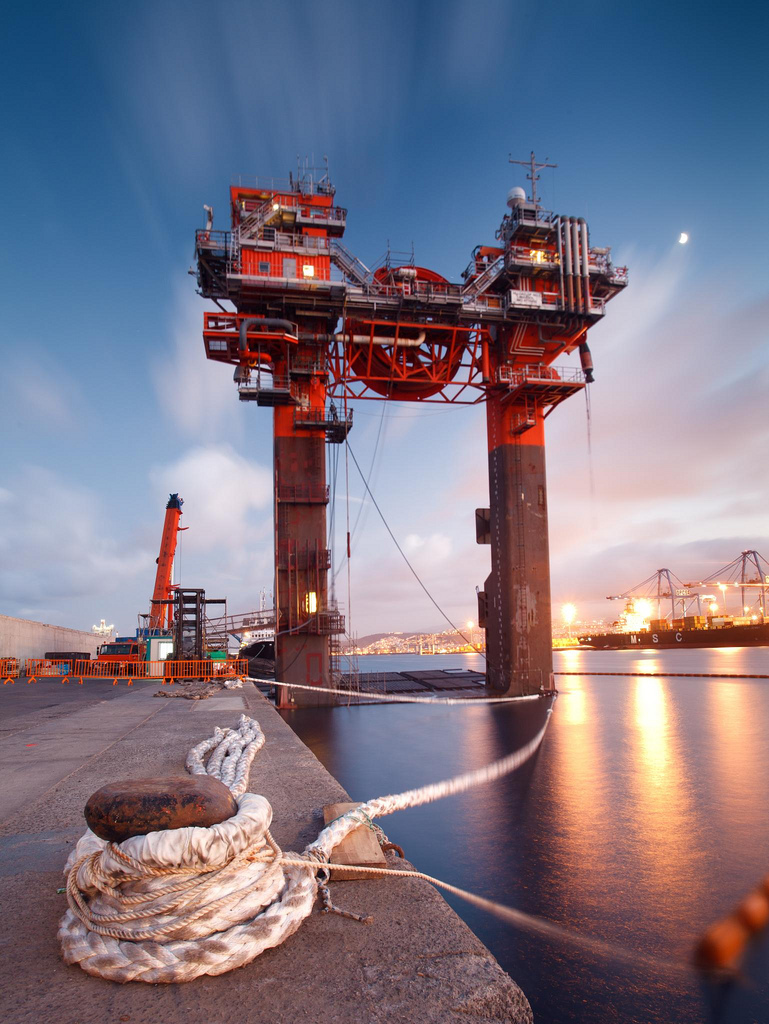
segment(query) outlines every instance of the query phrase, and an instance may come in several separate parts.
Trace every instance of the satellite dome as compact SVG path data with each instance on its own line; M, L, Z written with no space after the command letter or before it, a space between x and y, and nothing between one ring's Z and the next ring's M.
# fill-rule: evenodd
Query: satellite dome
M507 205L512 208L518 204L526 202L526 194L524 189L519 186L515 186L509 192L507 198Z

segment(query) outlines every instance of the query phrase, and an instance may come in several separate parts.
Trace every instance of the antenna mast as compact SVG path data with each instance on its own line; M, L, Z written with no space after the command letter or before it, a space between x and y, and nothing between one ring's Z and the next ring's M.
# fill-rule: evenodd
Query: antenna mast
M557 168L558 164L546 163L548 162L536 164L534 151L531 152L529 161L524 161L514 160L509 158L509 163L530 167L530 173L526 176L531 182L531 202L536 205L538 202L536 182L541 178L537 171L543 168Z

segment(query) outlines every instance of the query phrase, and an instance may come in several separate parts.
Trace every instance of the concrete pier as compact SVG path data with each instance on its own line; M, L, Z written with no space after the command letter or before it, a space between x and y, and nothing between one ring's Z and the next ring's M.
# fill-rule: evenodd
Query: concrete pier
M0 895L4 907L0 964L0 1017L8 1024L102 1024L106 1021L127 1021L131 1024L183 1021L187 1024L250 1024L422 1022L531 1022L531 1010L522 992L432 886L415 878L341 882L331 885L334 902L345 909L375 916L373 926L314 912L286 942L240 970L179 985L118 984L94 978L61 962L56 932L66 905L61 868L84 828L82 809L90 793L110 781L139 776L179 774L189 747L212 733L215 725L235 725L242 711L258 719L268 740L252 767L250 790L264 794L274 808L273 834L284 850L300 851L321 831L323 806L349 797L252 685L202 701L154 698L158 681L114 687L107 681L89 680L82 686L48 678L30 686L24 678L0 690Z

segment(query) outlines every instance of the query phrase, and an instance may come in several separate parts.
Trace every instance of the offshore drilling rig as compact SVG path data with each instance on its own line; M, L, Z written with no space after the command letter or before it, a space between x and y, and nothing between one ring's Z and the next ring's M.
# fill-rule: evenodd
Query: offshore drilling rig
M476 540L491 547L491 572L479 597L479 626L486 630L487 688L496 695L532 694L551 685L552 665L544 420L558 404L593 380L587 330L605 315L606 303L627 285L627 269L613 266L608 248L591 248L586 221L542 210L535 190L540 167L530 154L531 195L513 187L494 244L477 246L459 284L408 260L390 257L371 270L342 244L348 211L337 205L328 172L305 167L287 180L259 179L230 187L231 231L215 231L210 207L206 227L196 232L197 280L201 296L233 303L237 312L205 312L203 333L207 358L233 364L239 399L274 409L276 680L328 687L330 642L344 632L344 619L328 598L326 443L344 443L353 424L349 402L365 399L471 404L486 401L490 507L476 510ZM582 368L552 365L557 356L579 350ZM323 696L296 690L296 703L325 703Z

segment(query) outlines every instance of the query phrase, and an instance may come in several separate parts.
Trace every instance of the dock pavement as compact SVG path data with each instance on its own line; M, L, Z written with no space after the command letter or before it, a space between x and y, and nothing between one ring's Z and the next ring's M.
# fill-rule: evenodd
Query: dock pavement
M379 1024L385 1022L488 1024L531 1022L531 1010L523 993L433 887L418 879L371 879L332 883L333 902L345 909L375 917L370 926L315 910L292 937L242 968L217 977L203 977L181 985L118 984L89 976L61 960L56 930L66 905L62 869L69 853L84 830L83 807L90 794L110 781L183 774L186 751L220 726L235 726L242 712L258 719L267 741L252 766L249 790L263 794L274 807L273 836L285 851L301 851L323 828L322 806L350 798L252 684L199 701L157 698L158 681L113 687L110 681L90 680L81 685L45 678L31 685L23 678L0 689L0 898L3 908L0 936L0 1019L6 1024L296 1024Z

